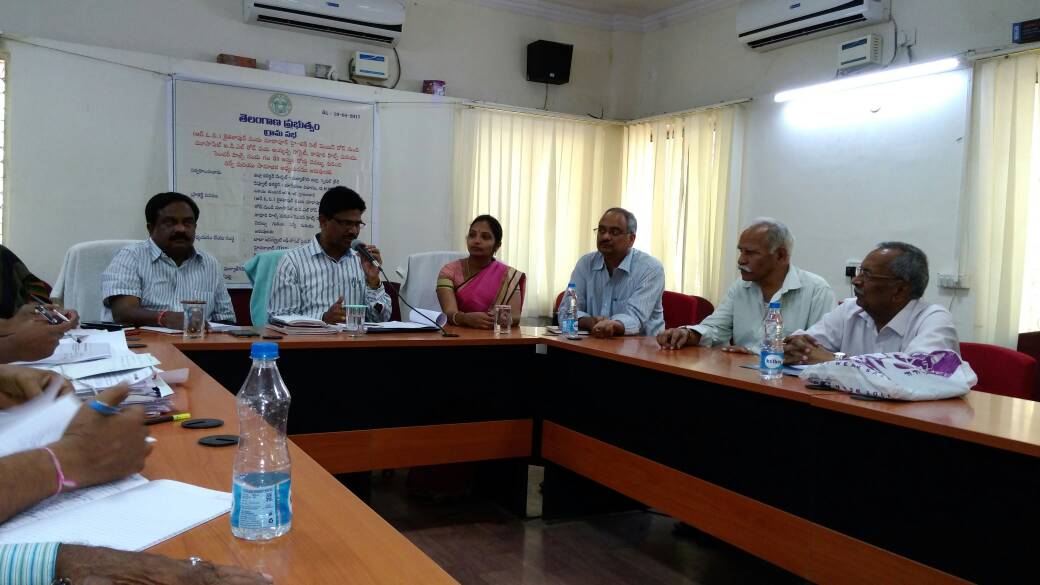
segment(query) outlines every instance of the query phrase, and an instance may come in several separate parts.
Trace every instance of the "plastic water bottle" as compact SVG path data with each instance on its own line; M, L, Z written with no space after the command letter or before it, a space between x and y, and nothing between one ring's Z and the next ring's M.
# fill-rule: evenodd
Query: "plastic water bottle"
M578 321L577 317L578 305L576 286L574 283L569 283L568 287L564 294L558 309L558 320L560 325L561 333L568 339L579 339L578 330Z
M770 302L763 324L764 335L760 353L760 373L762 381L782 379L783 374L784 348L783 320L781 312L781 306L779 302Z
M233 536L248 540L267 540L279 537L290 530L292 521L291 485L291 464L287 443L286 428L290 402L290 395L281 377L275 361L278 357L278 346L274 342L252 343L251 352L252 368L236 399L240 426L238 451L233 464L232 508L230 520Z

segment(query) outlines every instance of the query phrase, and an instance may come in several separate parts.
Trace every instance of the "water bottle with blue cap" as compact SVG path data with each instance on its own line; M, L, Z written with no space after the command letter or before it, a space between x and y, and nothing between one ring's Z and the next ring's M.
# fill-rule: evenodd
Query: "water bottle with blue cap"
M292 521L291 484L291 463L288 449L286 428L291 398L277 367L278 344L269 342L257 342L251 346L252 369L236 398L240 426L238 450L233 466L231 526L234 536L248 540L267 540L279 537L290 530Z
M763 324L763 340L760 352L760 367L761 379L765 381L781 379L783 375L784 347L783 321L780 302L774 301L769 303L768 309Z

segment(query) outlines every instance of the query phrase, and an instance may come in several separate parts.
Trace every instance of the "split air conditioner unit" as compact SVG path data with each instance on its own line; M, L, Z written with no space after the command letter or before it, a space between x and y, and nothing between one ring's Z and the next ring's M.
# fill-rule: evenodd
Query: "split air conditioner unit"
M405 6L403 0L243 0L245 21L249 23L293 29L341 38L346 37L380 44L395 45L402 33L405 16Z
M738 38L751 49L765 51L809 39L884 22L890 20L891 0L744 0L740 5L736 21Z

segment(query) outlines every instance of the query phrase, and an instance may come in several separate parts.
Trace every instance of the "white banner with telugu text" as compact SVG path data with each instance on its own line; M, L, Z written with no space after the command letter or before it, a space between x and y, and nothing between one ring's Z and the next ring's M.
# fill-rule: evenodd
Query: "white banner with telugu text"
M222 265L227 284L249 284L241 265L257 253L299 246L318 232L318 207L322 194L334 185L344 185L357 191L371 208L373 161L373 105L317 97L183 80L175 81L174 126L174 189L191 197L201 207L195 246L214 255Z

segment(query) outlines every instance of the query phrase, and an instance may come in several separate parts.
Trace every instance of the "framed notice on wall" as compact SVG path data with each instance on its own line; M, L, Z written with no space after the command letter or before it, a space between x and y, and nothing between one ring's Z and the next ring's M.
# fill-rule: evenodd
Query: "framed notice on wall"
M374 113L372 105L304 95L177 79L173 91L173 188L193 198L201 209L195 244L221 261L228 285L249 284L241 265L257 253L294 247L306 242L318 231L318 206L323 192L338 184L355 189L372 208Z

